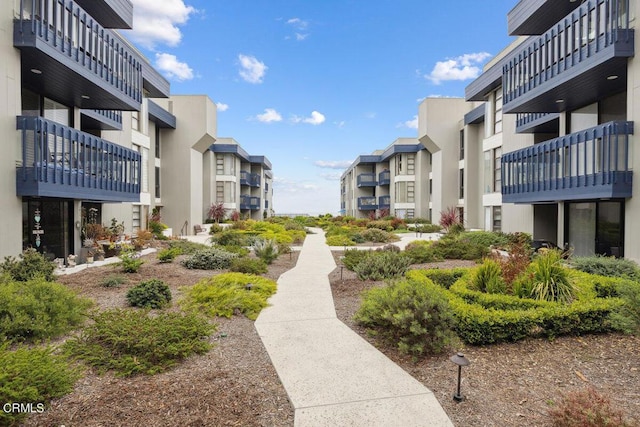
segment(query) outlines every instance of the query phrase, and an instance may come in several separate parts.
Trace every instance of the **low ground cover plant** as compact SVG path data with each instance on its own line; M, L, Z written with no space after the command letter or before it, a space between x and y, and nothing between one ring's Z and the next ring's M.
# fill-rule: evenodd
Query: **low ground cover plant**
M10 342L35 341L57 337L79 326L84 320L84 314L92 304L90 300L79 297L75 292L60 284L46 281L42 277L24 282L10 280L0 281L0 342L6 340Z
M38 277L42 277L48 281L53 281L55 277L54 273L55 265L34 249L27 249L17 259L13 257L5 257L4 261L0 265L0 272L7 273L14 281L27 281Z
M186 255L190 255L194 253L199 250L205 249L211 247L201 243L193 242L186 240L178 239L180 240L171 240L168 244L170 249L179 249L180 253Z
M212 247L198 250L182 261L182 264L187 268L191 269L214 270L229 268L233 259L237 258L238 255L216 247Z
M225 273L202 280L192 287L183 289L185 296L180 302L181 306L188 310L194 310L213 316L231 317L236 312L241 313L250 319L255 320L262 309L267 306L267 300L276 290L277 285L275 281L255 275L235 273Z
M415 356L443 352L453 341L455 336L453 332L454 318L444 289L427 279L421 282L401 280L382 288L375 288L368 291L364 294L362 304L355 316L355 320L389 343L397 346L400 351Z
M581 257L574 257L570 260L570 264L576 269L582 271L593 274L610 277L617 277L640 281L640 269L636 263L632 260L624 258L607 257L599 256Z
M54 354L53 348L49 346L31 348L20 346L11 351L7 343L0 347L0 400L3 404L20 403L32 403L35 410L43 410L48 406L51 399L70 393L74 384L81 375L77 368L71 367L64 356ZM0 415L0 425L8 426L15 425L27 415L25 412L1 410Z
M127 281L126 280L123 276L119 275L109 275L101 280L99 284L103 287L117 287L125 283Z
M179 247L170 247L159 251L157 255L158 260L162 263L169 263L173 261L176 257L182 253Z
M158 279L151 279L142 282L127 291L126 298L130 306L144 308L159 309L169 305L172 298L171 292L167 284Z
M250 274L258 275L267 273L268 267L266 263L261 259L256 259L244 257L242 258L237 258L232 260L230 268L229 267L230 271L243 273Z
M631 424L624 419L624 414L620 409L613 407L609 399L592 387L589 387L575 391L568 392L559 403L557 406L550 409L549 414L553 427L631 427Z
M120 256L121 261L122 271L126 273L137 273L144 262L140 257L139 253L132 251L125 251Z
M83 361L101 373L112 370L119 376L129 376L139 374L154 374L165 371L190 355L206 353L211 347L207 339L217 328L207 320L194 313L161 312L151 317L147 310L114 309L101 312L91 316L94 323L86 327L79 336L70 339L64 345L65 351L73 357Z
M360 280L381 280L390 279L402 276L408 270L410 263L410 259L403 254L392 251L367 251L366 256L353 267L353 271L357 274Z

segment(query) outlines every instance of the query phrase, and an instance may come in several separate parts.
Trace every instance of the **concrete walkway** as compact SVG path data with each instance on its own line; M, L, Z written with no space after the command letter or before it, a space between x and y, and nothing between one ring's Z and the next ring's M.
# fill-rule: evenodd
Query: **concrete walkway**
M349 426L403 426L453 426L434 394L336 318L328 275L336 266L321 229L312 229L316 233L307 236L295 268L283 274L278 281L278 291L270 300L271 306L262 311L255 324L257 330L294 407L296 427Z

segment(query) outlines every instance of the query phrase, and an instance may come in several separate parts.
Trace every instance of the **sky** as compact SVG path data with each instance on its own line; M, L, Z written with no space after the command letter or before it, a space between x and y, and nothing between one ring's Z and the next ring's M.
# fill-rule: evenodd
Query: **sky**
M234 138L250 155L265 155L273 163L274 185L273 207L276 213L336 214L340 207L339 177L356 157L386 147L399 137L417 137L417 115L419 103L426 97L464 97L464 88L480 74L483 65L510 43L506 15L518 0L455 0L451 1L411 0L132 0L135 9L133 30L122 31L170 82L172 94L206 94L217 104L217 136Z

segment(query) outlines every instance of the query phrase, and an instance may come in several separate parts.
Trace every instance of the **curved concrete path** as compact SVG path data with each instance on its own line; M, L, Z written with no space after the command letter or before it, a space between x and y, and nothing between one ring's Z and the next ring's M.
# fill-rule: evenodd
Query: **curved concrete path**
M339 320L336 315L328 275L336 266L329 248L325 243L324 233L319 229L312 229L316 233L307 236L295 268L283 274L278 281L278 291L270 300L271 306L263 310L254 324L294 407L296 427L345 426L454 426L432 392L403 370Z

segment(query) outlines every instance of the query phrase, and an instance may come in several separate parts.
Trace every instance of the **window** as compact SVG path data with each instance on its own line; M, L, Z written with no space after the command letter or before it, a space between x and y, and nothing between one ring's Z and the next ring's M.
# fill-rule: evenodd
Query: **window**
M464 208L462 207L458 207L457 210L459 220L460 224L464 224Z
M494 134L502 133L502 115L503 99L502 88L500 88L494 92Z
M134 147L138 147L135 149L141 153L141 162L142 162L141 166L142 182L141 181L142 187L141 192L148 193L149 191L149 164L148 166L149 149L145 148L134 145Z
M495 232L500 232L501 230L501 206L495 206L493 207L492 208L492 230Z
M495 192L501 192L501 186L502 182L501 175L501 158L502 148L497 148L492 151L494 151L494 188L493 188Z
M131 114L132 123L131 126L133 130L140 131L139 114L139 112L137 111L132 111Z
M141 205L132 205L132 228L135 233L141 229Z
M415 202L415 182L407 182L407 202L411 203Z
M464 160L464 154L465 156L464 149L464 130L460 130L459 152L459 160Z
M161 197L160 192L160 169L159 167L155 167L155 196L156 198L160 198Z
M464 169L460 169L459 172L459 199L463 199L464 197Z
M216 182L216 203L224 203L224 182Z
M403 174L403 156L404 155L400 154L396 156L396 169L395 173L396 175L400 175Z
M402 181L395 184L395 203L415 203L415 182Z
M47 98L44 98L43 106L44 108L43 114L44 118L66 126L71 126L70 115L70 109L62 104L54 101Z
M410 175L414 175L415 173L415 154L407 154L407 174Z
M161 132L159 127L155 127L155 158L159 159L161 156Z

